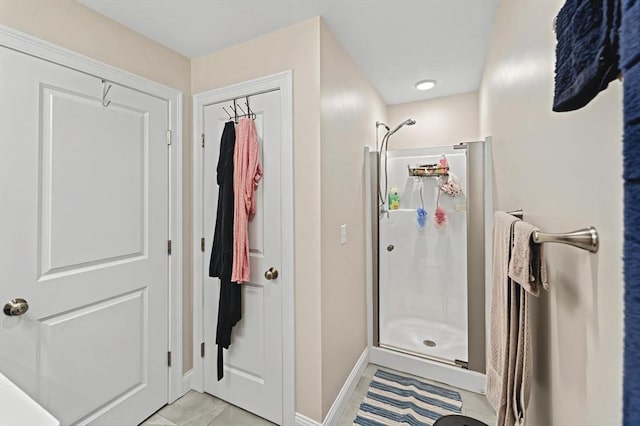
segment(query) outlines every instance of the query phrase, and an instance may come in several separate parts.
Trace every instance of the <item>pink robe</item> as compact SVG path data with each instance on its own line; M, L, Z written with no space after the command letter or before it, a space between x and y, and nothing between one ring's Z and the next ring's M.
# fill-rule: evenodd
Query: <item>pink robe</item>
M248 226L250 216L254 214L256 210L254 193L262 176L262 171L259 158L259 151L258 138L254 120L247 118L241 118L236 129L236 140L234 154L234 244L232 274L231 281L239 283L250 281L249 243L248 238Z

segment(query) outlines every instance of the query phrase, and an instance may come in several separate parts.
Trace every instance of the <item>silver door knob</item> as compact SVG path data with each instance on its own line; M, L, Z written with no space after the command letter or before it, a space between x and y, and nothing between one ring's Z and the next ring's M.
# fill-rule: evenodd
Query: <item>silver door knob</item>
M272 280L277 278L278 276L278 271L276 268L272 267L266 271L264 275L267 280Z
M4 313L9 316L20 316L24 314L28 311L29 307L28 303L26 300L19 298L10 301L4 305Z

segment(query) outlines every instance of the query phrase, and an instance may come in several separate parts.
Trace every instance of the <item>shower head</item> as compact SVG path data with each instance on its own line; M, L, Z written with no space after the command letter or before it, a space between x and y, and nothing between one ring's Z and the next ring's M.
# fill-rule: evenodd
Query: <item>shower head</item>
M410 125L409 126L416 124L416 122L414 119L410 118L400 124L395 128L393 130L389 131L388 136L391 136L401 128L406 125Z

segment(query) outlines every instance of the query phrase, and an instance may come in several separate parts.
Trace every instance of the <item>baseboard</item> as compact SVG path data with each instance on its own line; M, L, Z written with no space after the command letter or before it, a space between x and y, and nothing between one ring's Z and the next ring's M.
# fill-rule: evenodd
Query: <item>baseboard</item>
M369 349L365 348L363 352L357 361L338 394L323 422L320 423L305 416L299 413L295 414L295 426L333 426L337 425L347 406L348 402L352 395L369 362Z
M189 392L192 388L192 382L193 370L189 370L188 372L183 375L182 382L181 393L180 395L182 396Z
M323 422L323 426L333 426L337 425L344 412L353 393L369 362L369 349L365 348L342 387Z
M303 415L299 413L295 413L295 426L322 426L322 424Z

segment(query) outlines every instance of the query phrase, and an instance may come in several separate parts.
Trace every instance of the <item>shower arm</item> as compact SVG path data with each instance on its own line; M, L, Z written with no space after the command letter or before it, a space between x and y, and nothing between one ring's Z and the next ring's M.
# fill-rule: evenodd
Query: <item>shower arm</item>
M376 129L380 126L384 126L387 130L387 132L383 138L379 151L379 158L380 156L378 171L378 181L379 213L380 214L387 212L388 215L388 209L385 207L387 202L388 188L388 161L387 154L390 137L399 130L406 125L411 126L417 123L413 118L409 118L397 126L392 130L384 123L377 121L376 124ZM384 176L385 180L384 185L384 196L382 193L380 178L382 165L382 154L384 151ZM376 131L376 143L377 145L378 134Z

